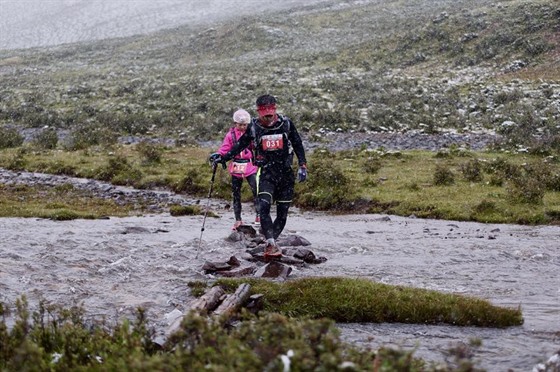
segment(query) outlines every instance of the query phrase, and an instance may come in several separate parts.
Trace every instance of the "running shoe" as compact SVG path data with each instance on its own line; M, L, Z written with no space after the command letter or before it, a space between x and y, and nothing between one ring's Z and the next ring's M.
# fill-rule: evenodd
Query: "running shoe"
M268 258L278 258L282 256L282 252L278 247L275 242L274 239L268 239L266 245L264 252L264 255L265 259Z

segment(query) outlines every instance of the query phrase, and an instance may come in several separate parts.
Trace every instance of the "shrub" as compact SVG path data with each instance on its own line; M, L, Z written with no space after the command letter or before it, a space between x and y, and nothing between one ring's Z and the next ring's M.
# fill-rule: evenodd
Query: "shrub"
M544 198L545 192L549 187L553 185L555 178L551 166L543 162L531 162L523 165L520 172L513 177L510 178L506 188L509 196L512 201L522 203L537 204L541 204Z
M131 186L135 186L139 183L143 176L142 171L134 167L130 166L129 168L123 169L112 177L111 182L116 185Z
M509 198L512 202L532 204L542 204L545 192L545 186L537 180L526 176L524 177L520 177L510 180L507 185L506 188Z
M25 158L26 150L25 152L24 148L20 148L8 161L6 168L15 171L20 171L25 170L27 164L27 160Z
M547 189L551 191L556 191L556 192L560 191L560 173L554 173L556 174L551 174L550 177L547 182Z
M497 207L495 202L486 200L482 200L481 202L474 206L473 211L474 209L474 212L482 214L487 213L491 213L497 210Z
M454 184L455 180L455 176L449 167L444 165L438 164L435 169L433 177L433 181L434 185L442 186L446 186Z
M502 158L497 158L489 162L488 162L484 168L486 172L497 177L497 178L502 180L500 183L503 183L503 179L511 179L520 176L522 171L521 167L510 163L506 159Z
M511 91L502 91L495 94L494 99L494 103L497 105L505 104L507 103L514 102L514 103L518 101L523 97L523 93L518 89L515 89Z
M144 163L160 163L163 152L163 146L159 145L143 140L136 146L136 150L140 155Z
M73 151L85 149L91 146L98 146L109 147L117 143L118 138L117 133L102 126L90 124L83 124L74 128L66 139L63 145L64 149L68 151Z
M380 159L376 157L371 156L362 160L361 164L361 168L365 174L375 174L381 169L382 165L381 161Z
M311 162L313 169L308 181L301 185L301 189L296 196L296 203L303 208L312 208L325 210L340 211L351 209L356 198L355 196L356 190L354 184L345 174L342 168L334 163L332 158L323 156L319 152L312 158Z
M511 201L516 203L539 204L543 202L545 191L545 187L539 180L523 175L509 180L506 186L507 195Z
M78 168L77 166L67 164L63 161L57 160L56 161L47 163L48 164L36 167L40 169L44 169L44 172L49 173L60 175L77 176Z
M32 145L37 148L47 150L56 148L58 143L58 135L55 128L47 128L42 130L33 138Z
M2 126L0 129L0 149L11 148L17 147L22 145L24 141L24 137L20 134L16 128Z
M472 182L481 182L483 179L483 175L482 166L481 162L477 159L472 159L465 163L461 164L460 169L462 173L465 180Z
M107 163L99 168L95 173L95 178L105 181L109 181L118 185L133 185L139 182L142 177L142 172L131 165L125 156L118 155L117 156L109 158Z
M501 187L504 185L504 178L498 175L491 175L488 183L490 186L494 186Z

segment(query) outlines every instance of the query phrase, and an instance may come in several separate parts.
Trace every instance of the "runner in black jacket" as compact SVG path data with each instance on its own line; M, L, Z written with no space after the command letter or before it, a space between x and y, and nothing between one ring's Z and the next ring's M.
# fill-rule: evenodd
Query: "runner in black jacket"
M253 143L255 150L255 163L259 168L257 175L257 186L262 229L267 241L265 251L265 258L278 257L282 255L281 251L276 244L276 240L284 229L293 195L295 179L292 167L293 154L297 156L299 168L298 173L298 182L304 182L307 176L306 158L302 141L295 126L289 118L276 113L276 99L270 95L263 95L256 100L258 118L253 118L246 131L238 140L237 144L224 156L214 160L214 163L225 163ZM276 201L277 209L276 218L273 222L270 214L271 206Z

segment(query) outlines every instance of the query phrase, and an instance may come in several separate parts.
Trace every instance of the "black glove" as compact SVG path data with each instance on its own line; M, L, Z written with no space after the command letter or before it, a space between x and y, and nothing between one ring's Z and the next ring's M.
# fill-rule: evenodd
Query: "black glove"
M215 166L216 168L218 164L222 164L222 166L225 170L226 166L226 162L219 153L214 153L209 157L209 161L214 169Z
M306 164L302 164L299 168L297 178L298 176L298 182L303 182L306 180L307 176L307 169Z
M217 160L221 158L221 155L218 153L215 153L211 154L209 158L209 162L212 164L213 163Z

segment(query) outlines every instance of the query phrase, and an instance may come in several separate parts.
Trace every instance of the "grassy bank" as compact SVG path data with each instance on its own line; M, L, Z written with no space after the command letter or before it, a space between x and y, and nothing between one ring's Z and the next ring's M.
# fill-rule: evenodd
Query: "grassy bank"
M363 148L332 153L325 149L318 149L309 155L309 182L296 185L295 205L305 209L328 211L334 213L381 213L428 218L499 223L544 224L556 224L560 222L560 164L557 157L503 152L474 152L456 149L438 152L418 151L393 152ZM70 152L59 150L38 150L29 146L0 150L0 167L18 171L23 170L96 179L119 185L128 185L143 189L159 188L202 198L207 195L211 171L206 159L212 150L198 147L167 147L146 143L135 145L114 145L109 148L96 147ZM86 197L69 187L63 188L65 202L61 204L60 193L49 193L42 189L5 187L0 188L0 216L45 217L45 211L59 205L77 218L111 215L121 216L130 213L142 213L142 206L121 206L106 200L91 201L100 195L91 193ZM230 176L219 168L212 196L230 200ZM249 202L251 196L249 190L244 188L244 199Z
M13 370L61 371L70 370L131 370L203 370L221 371L245 369L251 371L282 370L289 356L290 370L329 370L374 371L384 370L391 371L477 371L469 349L480 344L480 340L471 340L471 345L451 346L445 363L434 364L415 358L412 351L382 348L375 351L356 347L341 341L334 322L397 322L502 327L522 324L521 311L493 306L482 300L432 291L379 284L364 280L344 278L308 278L284 283L277 283L264 280L220 280L219 284L232 291L242 282L250 282L253 293L264 293L264 309L257 314L242 312L237 318L233 327L225 327L232 319L211 317L207 318L191 313L184 318L179 329L162 344L153 343L154 332L142 309L138 309L136 320L112 325L103 322L93 323L88 321L83 308L64 309L42 303L37 311L30 313L25 297L17 300L14 313L15 323L9 331L4 320L10 309L0 304L0 369ZM201 282L191 282L192 291L199 291L207 286Z
M216 283L234 291L242 283L249 283L253 294L264 294L264 310L279 313L289 317L319 319L324 317L340 322L375 323L395 323L438 324L443 323L460 326L476 326L501 328L523 324L521 309L511 309L495 306L484 300L452 294L446 294L429 290L382 284L363 279L341 278L305 278L282 283L273 283L260 279L221 279Z

